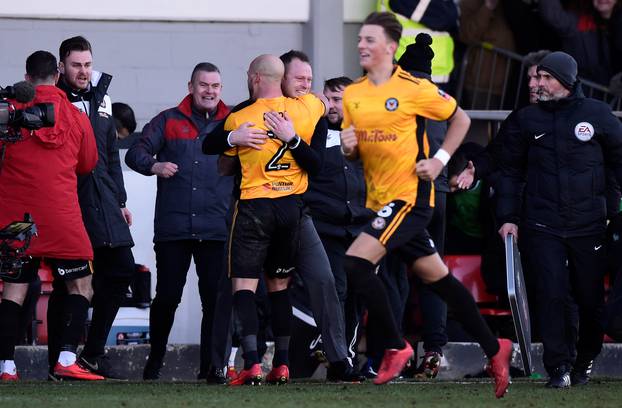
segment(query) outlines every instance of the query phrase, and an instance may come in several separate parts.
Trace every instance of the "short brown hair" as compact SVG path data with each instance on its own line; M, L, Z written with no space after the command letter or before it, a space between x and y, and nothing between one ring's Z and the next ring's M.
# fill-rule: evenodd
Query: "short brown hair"
M337 92L341 90L353 82L352 79L348 78L349 77L341 76L343 77L338 77L329 79L325 81L324 86L324 90L328 89L332 92Z
M89 51L92 55L92 49L91 45L88 40L81 36L77 36L64 40L61 44L59 50L59 58L62 63L69 55L73 51Z
M196 65L193 70L191 74L191 77L190 82L194 82L195 79L198 72L215 72L219 74L220 74L220 72L217 66L209 62L201 62Z
M385 12L374 12L367 16L362 25L377 25L382 27L386 35L398 44L401 37L402 31L402 26L393 13Z

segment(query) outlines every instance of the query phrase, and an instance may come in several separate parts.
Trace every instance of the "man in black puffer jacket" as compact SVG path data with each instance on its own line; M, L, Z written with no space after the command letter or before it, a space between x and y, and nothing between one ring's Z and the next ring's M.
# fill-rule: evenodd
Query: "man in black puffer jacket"
M585 98L576 79L578 65L572 57L562 52L554 52L545 57L538 66L538 104L529 106L510 116L503 129L505 142L502 151L502 179L499 189L498 218L503 225L499 232L504 238L509 232L517 236L519 222L533 272L538 278L537 287L541 328L544 347L544 364L550 377L547 387L563 388L588 382L593 360L602 349L603 331L599 321L603 305L603 279L606 268L606 254L603 246L606 223L606 169L611 169L618 181L622 181L622 125L606 104L589 98ZM564 304L569 293L573 293L579 308L580 327L576 361L572 361L566 338L568 329L564 316ZM526 180L523 202L520 185Z
M63 40L59 52L59 70L61 74L57 86L65 92L70 102L88 115L95 136L98 153L97 165L90 174L78 177L78 194L84 222L94 250L93 275L94 296L92 301L93 314L86 344L79 361L82 366L105 377L119 377L112 370L104 356L104 347L110 330L134 272L134 259L130 248L134 245L130 232L131 214L125 206L126 196L116 137L116 131L110 98L106 93L112 77L92 70L92 51L90 43L83 37L79 36ZM58 316L55 296L50 296L47 319L53 319ZM56 346L50 336L50 350L55 350ZM51 362L57 352L49 352Z

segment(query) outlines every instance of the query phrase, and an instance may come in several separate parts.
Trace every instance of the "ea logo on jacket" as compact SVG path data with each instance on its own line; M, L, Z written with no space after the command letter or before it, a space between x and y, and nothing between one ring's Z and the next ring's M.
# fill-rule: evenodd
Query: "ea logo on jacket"
M594 135L594 129L592 125L588 122L579 122L575 127L574 132L576 137L581 141L586 142L590 140Z

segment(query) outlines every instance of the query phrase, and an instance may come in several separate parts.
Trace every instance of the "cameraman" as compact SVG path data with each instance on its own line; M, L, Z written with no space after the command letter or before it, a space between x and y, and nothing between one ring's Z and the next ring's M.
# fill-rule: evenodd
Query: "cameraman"
M18 380L13 359L19 314L29 283L35 279L42 259L51 266L54 277L53 298L60 290L68 293L59 309L61 329L58 339L61 351L53 370L56 377L86 380L104 379L76 365L76 349L83 330L92 293L91 284L91 263L93 252L82 218L77 195L77 174L88 173L94 168L97 161L97 152L94 136L88 118L71 104L63 91L54 86L59 76L55 57L47 51L38 51L27 57L25 78L36 87L36 95L33 103L50 103L54 104L55 126L29 132L21 129L23 141L6 146L6 153L0 177L0 226L21 219L26 211L31 213L37 225L39 237L35 238L26 253L31 257L20 271L15 271L9 276L3 276L4 288L3 298L0 304L0 359L2 380Z

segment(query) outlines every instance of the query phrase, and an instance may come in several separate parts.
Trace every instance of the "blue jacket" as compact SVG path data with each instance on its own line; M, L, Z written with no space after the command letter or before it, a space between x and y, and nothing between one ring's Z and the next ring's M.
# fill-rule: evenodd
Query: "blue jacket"
M158 177L154 227L154 242L191 239L224 241L227 237L225 219L231 199L233 183L232 177L221 177L217 171L217 156L209 156L202 153L202 145L208 131L199 131L214 127L226 117L229 110L221 100L214 116L206 119L192 109L192 98L189 94L178 106L161 112L144 127L141 138L127 152L125 160L129 167L142 174L150 176L153 164L157 162L171 162L178 165L178 171L174 176L167 179Z

